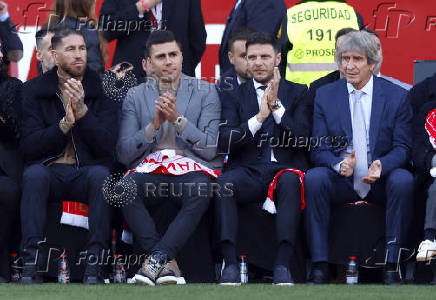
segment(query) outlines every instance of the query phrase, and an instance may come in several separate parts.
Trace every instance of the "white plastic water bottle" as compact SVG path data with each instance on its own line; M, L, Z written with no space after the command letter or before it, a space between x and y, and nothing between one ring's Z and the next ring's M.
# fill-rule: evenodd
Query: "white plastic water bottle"
M126 274L122 260L122 256L118 254L115 254L115 260L113 268L113 282L116 283L125 283L127 282L127 278Z
M20 280L21 276L21 269L22 269L19 263L18 253L11 253L10 255L11 273L10 278L11 276L11 282L17 282Z
M346 272L346 283L349 284L357 284L358 282L358 268L355 256L350 256L349 259Z
M66 284L70 282L70 270L69 265L66 254L62 254L58 262L58 283L62 283Z
M245 261L246 257L245 255L240 255L240 270L241 284L245 284L248 283L248 270L246 260Z

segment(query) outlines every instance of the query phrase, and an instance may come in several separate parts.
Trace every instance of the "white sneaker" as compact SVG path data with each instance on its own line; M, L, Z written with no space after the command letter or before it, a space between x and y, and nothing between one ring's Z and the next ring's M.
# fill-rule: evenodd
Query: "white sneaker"
M425 240L420 243L417 256L416 255L416 260L419 261L431 261L434 256L436 256L436 241L426 240Z

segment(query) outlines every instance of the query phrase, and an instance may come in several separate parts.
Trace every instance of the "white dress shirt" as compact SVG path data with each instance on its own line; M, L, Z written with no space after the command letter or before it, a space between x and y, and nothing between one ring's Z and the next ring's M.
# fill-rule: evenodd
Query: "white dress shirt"
M258 122L256 116L254 116L248 120L248 125L249 129L252 134L253 138L257 132L261 127L262 123ZM260 109L262 98L265 91L260 87L264 86L264 85L258 82L254 79L253 78L254 87L256 91L257 96L257 100L259 108ZM285 107L284 109L283 105L279 108L272 112L272 114L276 124L280 124L281 123L281 119L285 112ZM271 155L271 161L276 162L278 162L277 161L274 156L274 151L272 148Z
M150 10L153 14L156 20L158 25L158 29L162 29L162 4L163 0L159 3L158 4L151 8L150 9ZM139 17L142 18L145 16L143 14L139 14Z
M372 103L373 91L373 76L371 75L370 79L365 86L360 89L363 93L361 97L361 103L364 117L366 132L366 136L368 156L368 163L371 162L369 143L369 137L370 123ZM353 85L347 82L347 87L349 99L349 103L352 125L353 123L354 101L353 93L355 89ZM353 150L353 146L351 143L347 148L347 149L341 152L340 156L344 158L349 156ZM333 166L333 169L340 173L340 166L341 162Z
M156 19L158 26L159 31L161 29L162 29L162 1L150 9Z

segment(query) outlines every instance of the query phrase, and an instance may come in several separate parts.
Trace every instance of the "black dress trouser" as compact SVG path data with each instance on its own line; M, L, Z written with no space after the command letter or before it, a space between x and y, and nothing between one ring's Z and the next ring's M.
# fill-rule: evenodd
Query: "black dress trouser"
M135 241L144 252L148 254L154 251L158 250L163 252L171 258L175 258L187 240L195 230L203 215L207 210L210 201L212 185L210 177L202 172L193 172L180 176L174 176L162 174L144 173L133 173L126 176L124 180L129 181L134 181L137 187L137 194L131 203L122 208L123 215L126 222L133 233ZM177 205L180 209L176 217L171 223L163 236L158 233L154 222L149 212L150 207L161 205L164 201L171 201Z
M253 203L259 203L260 207L266 199L269 185L273 178L279 171L288 167L277 163L261 163L251 165L238 167L227 171L221 174L216 180L221 188L222 193L218 193L215 210L221 242L228 241L235 245L237 241L238 223L238 204ZM277 209L276 222L276 237L278 244L282 242L287 242L295 246L297 232L300 222L301 213L300 180L296 174L289 172L285 172L279 177L274 195L274 201ZM230 188L233 192L227 192Z
M0 277L7 278L9 275L9 252L13 249L9 249L13 246L10 242L12 239L12 232L14 231L14 227L18 227L13 223L17 220L20 197L20 191L18 183L10 177L7 177L0 169L0 241Z
M46 219L47 205L49 201L58 201L65 200L81 202L89 205L89 216L88 218L89 228L88 240L86 248L88 255L101 255L101 250L108 247L108 241L110 237L110 228L111 210L109 204L104 198L102 188L104 181L110 175L108 167L98 165L88 166L77 168L73 165L57 164L46 166L38 164L34 164L27 167L24 172L23 179L23 186L21 204L21 214L23 257L25 262L30 264L37 259L38 251L40 242L44 240L44 231Z

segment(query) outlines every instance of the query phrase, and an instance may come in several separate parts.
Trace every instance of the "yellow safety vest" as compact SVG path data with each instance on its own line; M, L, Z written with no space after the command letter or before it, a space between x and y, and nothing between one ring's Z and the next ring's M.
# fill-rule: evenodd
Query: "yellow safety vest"
M337 66L334 60L335 46L335 35L341 29L349 27L357 30L359 29L357 17L353 7L345 3L330 2L309 2L296 5L287 10L287 33L289 41L293 44L293 49L287 53L287 57L286 80L302 84L309 84L315 80L326 75L332 71L337 70Z

